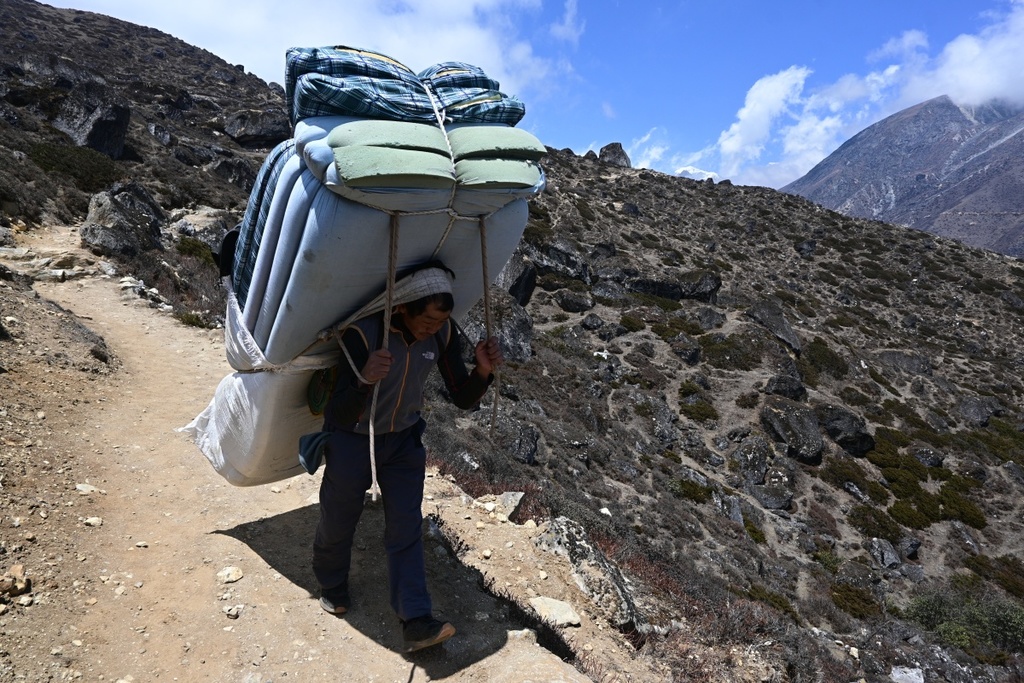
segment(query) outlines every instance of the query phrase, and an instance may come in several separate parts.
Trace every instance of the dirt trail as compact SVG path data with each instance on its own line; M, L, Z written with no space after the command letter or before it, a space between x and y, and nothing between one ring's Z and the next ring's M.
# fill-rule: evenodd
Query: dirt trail
M71 607L52 642L52 653L66 660L65 676L90 681L275 681L354 680L377 681L591 681L536 642L535 633L523 629L516 611L479 588L487 580L525 604L531 594L573 601L584 623L564 637L596 662L605 679L655 680L627 655L623 641L587 610L563 560L535 549L537 529L507 523L440 477L429 476L424 507L459 537L467 567L449 554L437 533L428 533L427 562L436 613L453 622L460 632L444 646L410 656L401 654L398 624L386 601L381 540L383 517L380 506L368 506L360 525L352 576L354 609L342 620L319 610L309 559L319 477L302 476L268 486L236 488L221 479L186 435L175 432L204 408L221 378L231 370L224 359L222 332L193 329L122 294L116 278L93 277L62 283L36 283L35 290L69 310L103 338L124 367L101 382L82 385L94 392L86 419L68 431L67 440L80 446L83 463L74 476L100 489L89 494L88 514L102 518L102 525L90 527L82 517L73 532L80 564ZM78 237L66 229L37 234L26 246L39 250L73 250ZM230 567L241 569L242 579L226 584L218 574Z

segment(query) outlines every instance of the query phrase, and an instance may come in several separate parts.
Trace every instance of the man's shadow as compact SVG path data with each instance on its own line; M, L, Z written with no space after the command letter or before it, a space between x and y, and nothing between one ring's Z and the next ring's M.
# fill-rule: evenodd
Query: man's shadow
M431 592L435 617L455 624L457 634L444 644L406 655L409 661L425 670L433 680L447 677L493 654L506 644L509 631L525 627L518 610L485 591L483 577L479 572L460 563L454 556L437 527L428 519L425 523L425 555L428 586ZM400 653L403 648L400 625L389 603L386 558L383 547L384 515L382 504L367 502L355 536L349 582L353 608L341 618L381 646ZM309 610L318 610L319 588L311 568L312 541L319 516L319 504L306 507L212 532L229 536L247 545L284 577L310 593Z

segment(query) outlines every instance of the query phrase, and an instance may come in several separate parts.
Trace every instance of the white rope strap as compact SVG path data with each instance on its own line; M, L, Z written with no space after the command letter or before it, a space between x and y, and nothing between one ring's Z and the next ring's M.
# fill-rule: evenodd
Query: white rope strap
M398 214L392 214L390 224L390 243L388 259L388 274L385 293L386 299L384 311L382 345L385 350L389 348L389 341L397 265L397 249L399 218ZM380 385L379 380L374 386L369 418L369 452L371 471L371 498L375 503L380 492L377 476L375 453L375 430L376 410Z
M488 261L485 217L479 217L479 226L481 245L481 266L483 282L483 296L486 340L489 340L493 335L493 323L490 290L490 278L488 272ZM495 426L497 418L497 411L499 398L500 376L499 369L495 366L492 370L494 377L494 396L492 404L492 411L489 435L493 439Z

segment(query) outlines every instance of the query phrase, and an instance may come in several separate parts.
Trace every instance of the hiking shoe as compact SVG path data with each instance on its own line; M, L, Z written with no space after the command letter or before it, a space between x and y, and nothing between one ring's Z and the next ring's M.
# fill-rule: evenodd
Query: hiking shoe
M456 630L452 624L435 619L430 614L402 622L403 628L403 636L405 647L405 652L412 652L439 644L448 639L455 634Z
M325 594L319 598L319 604L323 610L331 614L339 616L345 614L348 610L350 606L350 602L347 595Z

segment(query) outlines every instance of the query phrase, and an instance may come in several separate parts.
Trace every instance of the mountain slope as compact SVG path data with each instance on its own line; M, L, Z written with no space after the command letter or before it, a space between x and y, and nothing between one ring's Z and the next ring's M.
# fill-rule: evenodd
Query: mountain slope
M943 96L903 110L873 125L850 139L805 175L782 189L848 215L882 220L957 239L971 245L1013 255L1024 255L1024 156L1024 112L1007 106L961 107Z
M434 463L476 497L513 490L526 492L517 519L544 519L557 529L548 544L574 559L589 609L631 639L634 656L659 660L685 680L887 680L896 667L915 669L928 681L1009 681L1022 674L1021 555L1024 545L1024 354L1024 266L1013 258L881 222L847 217L796 196L762 188L681 179L551 149L544 161L549 189L532 203L525 239L495 288L496 319L511 363L502 376L493 434L487 409L465 416L433 396L427 440ZM190 149L220 149L254 167L264 154L219 131L197 107L170 121L178 144L154 144L149 126L166 102L153 109L134 104L125 148L148 151L109 161L119 172L138 178L163 207L191 220L208 203L237 220L246 194L209 164L187 165L178 158ZM19 166L15 220L64 216L74 224L91 194L60 173L33 170L32 145L43 139L69 155L81 147L52 123L40 74L6 70L0 139ZM149 87L177 92L196 77L224 121L238 109L275 111L274 88L247 80L207 82L184 45L160 33L158 39L182 53ZM48 19L61 31L78 18L115 33L133 58L107 64L109 74L133 70L156 33L96 15L56 14L24 0L2 0L4 37L41 34ZM182 267L181 236L166 217L159 225L170 282L198 289L200 263ZM23 355L15 322L0 324L0 352ZM945 115L963 135L964 119L939 103L914 125L927 127ZM73 50L89 51L90 32L69 32L67 60L84 63ZM743 668L749 651L771 660L774 668L758 676ZM75 278L72 268L36 264L38 277ZM985 630L958 615L1000 617L1003 630ZM482 332L479 311L461 322L471 336ZM10 560L32 559L33 548L20 543ZM1009 119L994 111L973 115L981 123ZM573 643L580 667L588 662L584 643ZM129 101L131 78L124 77L116 89ZM55 205L30 191L51 187ZM223 227L199 236L216 246ZM3 376L12 393L18 385L14 371ZM19 28L15 9L36 22ZM956 142L937 134L929 146ZM197 52L201 64L223 64Z

